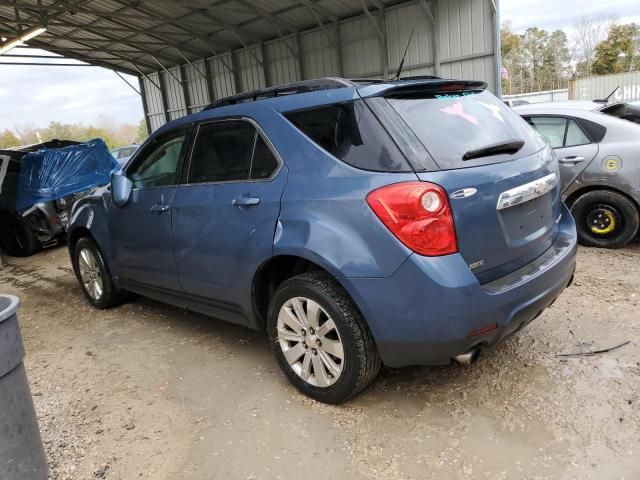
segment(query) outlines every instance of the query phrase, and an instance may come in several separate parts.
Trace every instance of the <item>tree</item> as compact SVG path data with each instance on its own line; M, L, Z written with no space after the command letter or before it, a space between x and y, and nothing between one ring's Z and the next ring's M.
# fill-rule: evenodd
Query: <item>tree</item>
M7 148L19 146L22 144L20 140L12 131L6 129L0 133L0 148Z
M616 22L616 17L612 16L608 17L601 16L599 17L583 17L574 25L575 33L573 37L573 53L575 68L574 75L577 76L589 75L592 70L592 66L595 59L596 49L598 44L607 37L609 31Z
M33 125L29 124L15 126L14 129L19 140L19 144L29 144L38 143L54 139L84 141L90 140L96 138L100 138L104 140L110 150L115 148L133 143L136 139L138 135L138 126L129 124L117 124L113 119L106 116L100 116L96 122L96 125L87 126L82 124L64 124L60 122L53 121L45 128L36 129Z
M570 68L570 59L568 43L568 39L565 33L559 30L550 33L545 30L534 27L527 29L523 35L514 34L510 29L510 23L506 22L501 29L501 46L502 62L509 74L508 79L503 79L503 90L508 93L521 93L559 88L566 82Z
M145 141L148 136L147 126L145 118L142 118L138 124L136 137L134 141L136 143L141 144Z
M35 144L40 142L38 135L38 133L35 128L32 124L26 123L28 124L14 125L14 130L20 140L20 143L23 145Z
M595 58L591 69L591 73L600 75L607 74L620 73L640 69L640 56L638 53L638 45L640 37L640 26L634 23L629 24L613 26L609 32L606 40L601 41L597 46L595 52Z

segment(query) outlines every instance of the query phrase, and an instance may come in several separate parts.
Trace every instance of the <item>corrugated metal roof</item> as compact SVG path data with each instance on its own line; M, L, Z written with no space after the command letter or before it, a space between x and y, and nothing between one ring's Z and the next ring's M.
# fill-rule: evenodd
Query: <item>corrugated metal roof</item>
M48 29L45 33L28 42L30 46L41 48L79 60L134 74L156 72L160 65L167 68L184 63L184 57L194 60L259 43L320 25L330 26L336 22L362 13L365 7L372 10L399 2L399 0L189 0L182 1L160 0L17 0L12 3L0 3L0 36L11 38L32 27L45 25Z

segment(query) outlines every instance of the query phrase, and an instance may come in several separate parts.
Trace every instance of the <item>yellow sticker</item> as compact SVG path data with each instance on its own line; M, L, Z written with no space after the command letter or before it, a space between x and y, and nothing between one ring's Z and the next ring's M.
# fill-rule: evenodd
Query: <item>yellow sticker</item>
M602 164L604 169L611 172L619 170L621 166L622 162L619 158L615 157L610 157L606 159L605 159Z

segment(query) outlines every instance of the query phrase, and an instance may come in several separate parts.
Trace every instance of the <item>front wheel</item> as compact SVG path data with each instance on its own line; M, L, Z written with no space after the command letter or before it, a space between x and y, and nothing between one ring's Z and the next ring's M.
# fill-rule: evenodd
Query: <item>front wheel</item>
M99 249L95 242L89 238L81 238L77 243L74 250L73 264L76 275L83 291L87 299L95 308L102 309L110 308L118 305L126 300L126 293L119 290L115 286Z
M39 244L35 234L28 224L26 220L16 214L0 212L0 248L10 255L16 257L27 257L32 255L37 251Z
M381 363L372 335L353 302L341 286L323 271L298 275L286 281L277 289L269 307L268 330L276 358L281 368L290 381L304 394L325 403L340 403L352 397L371 383L379 371Z
M621 248L634 238L638 231L640 223L639 212L633 202L623 195L616 192L601 190L595 190L582 195L571 205L571 211L575 219L580 243L584 245L605 248Z

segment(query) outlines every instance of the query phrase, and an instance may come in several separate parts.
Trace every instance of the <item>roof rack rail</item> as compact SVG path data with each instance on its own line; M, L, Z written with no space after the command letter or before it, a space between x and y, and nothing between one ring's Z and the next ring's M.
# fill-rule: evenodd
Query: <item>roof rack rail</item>
M340 78L327 77L316 79L299 81L244 93L230 96L218 99L203 109L208 110L220 107L282 96L322 90L327 90L354 86L355 82Z

